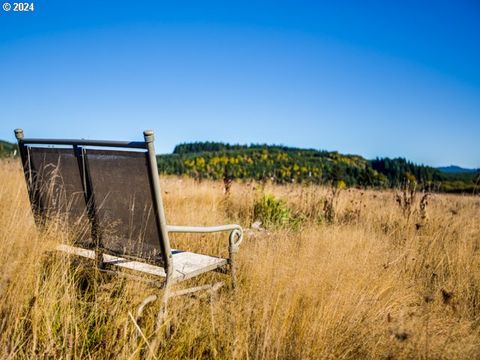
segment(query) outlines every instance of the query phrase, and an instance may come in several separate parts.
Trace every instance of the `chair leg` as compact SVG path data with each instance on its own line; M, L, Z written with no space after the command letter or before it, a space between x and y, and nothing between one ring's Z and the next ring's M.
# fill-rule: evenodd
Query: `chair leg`
M137 307L136 317L135 321L140 324L141 320L142 320L143 312L147 305L156 301L158 297L156 296L158 295L150 295L144 299L138 308Z
M154 352L156 352L158 347L159 346L164 343L164 338L170 338L171 334L169 321L167 320L168 310L168 302L170 295L170 290L168 284L167 284L164 290L164 293L161 299L161 306L156 319L155 331L151 345ZM162 335L163 330L162 329L165 325L164 334L165 336Z
M235 261L235 255L232 253L230 256L230 270L232 282L232 287L234 290L237 286L236 266Z
M168 318L168 303L169 299L174 297L194 294L201 291L205 291L210 297L212 327L214 328L213 305L215 299L218 291L224 284L223 282L219 282L209 285L204 285L175 291L171 291L171 286L167 283L164 288L164 292L161 298L161 305L157 316L155 328L155 336L151 346L154 352L163 341L164 337L162 333L168 338L172 336L172 330L170 322ZM151 295L143 300L137 310L137 314L136 321L141 320L143 312L147 305L157 300L159 296L155 295ZM233 286L235 286L235 271L232 271Z
M167 320L168 312L168 301L171 296L170 295L170 287L166 285L162 299L161 307L157 315L156 329L157 335L158 336L163 325L164 327L165 325L165 333L168 338L171 334L170 333L170 325L169 325Z
M220 282L219 285L215 287L216 283L209 292L210 298L209 296L210 317L211 325L213 333L216 331L215 320L214 306L217 300L218 296L218 292L219 288L223 285Z
M210 297L211 302L216 295L219 289L223 286L224 282L219 282L209 285L204 285L196 287L173 291L170 290L170 287L166 287L162 298L162 302L161 307L157 315L156 327L156 331L157 337L154 342L156 346L160 337L160 334L164 331L165 337L169 338L172 334L172 326L171 321L168 317L168 302L170 298L179 297L177 296L193 295L198 292L205 291ZM166 327L163 331L161 327Z

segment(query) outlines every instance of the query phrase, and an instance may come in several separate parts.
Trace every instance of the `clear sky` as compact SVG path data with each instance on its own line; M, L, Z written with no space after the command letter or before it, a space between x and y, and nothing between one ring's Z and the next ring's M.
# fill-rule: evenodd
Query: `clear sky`
M188 141L214 140L235 143L271 143L360 154L368 158L401 156L416 162L435 166L452 164L480 168L480 1L331 1L327 2L245 1L75 1L36 0L34 13L0 12L0 139L13 141L13 127L23 127L28 137L71 137L131 140L141 139L141 132L147 128L155 129L157 153L171 152L175 144Z

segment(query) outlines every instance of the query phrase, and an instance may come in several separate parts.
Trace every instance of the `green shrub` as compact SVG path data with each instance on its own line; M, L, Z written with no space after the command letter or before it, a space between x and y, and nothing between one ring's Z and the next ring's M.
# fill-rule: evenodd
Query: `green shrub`
M265 228L280 226L285 225L292 219L291 211L281 199L276 199L273 195L269 194L265 194L255 202L254 207L254 219L261 221Z

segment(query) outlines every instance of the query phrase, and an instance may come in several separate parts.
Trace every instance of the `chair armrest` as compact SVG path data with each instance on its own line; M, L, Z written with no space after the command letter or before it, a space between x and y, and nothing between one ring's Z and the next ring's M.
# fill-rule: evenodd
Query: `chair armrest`
M239 247L243 240L243 230L241 226L234 224L227 224L229 225L211 226L207 227L199 226L187 226L167 225L167 231L170 233L210 233L219 232L230 231L229 242L229 251L230 255L236 253L239 249ZM234 238L237 237L237 240Z
M174 233L208 233L228 231L234 230L238 230L243 231L240 225L232 224L227 224L229 225L211 226L206 227L204 226L187 226L167 225L167 231Z

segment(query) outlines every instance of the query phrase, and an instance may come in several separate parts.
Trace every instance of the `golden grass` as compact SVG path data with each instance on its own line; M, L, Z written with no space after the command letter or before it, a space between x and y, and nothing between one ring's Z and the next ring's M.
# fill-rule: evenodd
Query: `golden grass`
M303 219L299 226L262 231L249 230L239 255L239 287L236 293L224 288L213 301L183 298L172 301L171 313L176 329L170 339L164 339L157 349L149 350L158 303L148 309L139 325L145 338L136 334L135 311L141 301L156 290L136 282L99 274L92 269L89 263L50 252L55 243L69 240L69 234L52 224L42 235L36 231L30 211L23 176L17 161L1 161L0 167L0 358L112 358L133 359L146 358L299 358L304 359L327 358L480 358L480 199L472 197L434 195L429 199L428 222L417 230L415 224L420 218L415 212L407 222L396 202L393 192L346 190L341 192L336 209L336 220L331 224L317 221L329 189L316 186L281 186L234 183L228 200L223 194L221 182L201 182L173 177L162 179L168 221L173 224L214 224L238 222L248 229L252 221L253 204L260 191L265 191L285 200L292 211ZM227 239L219 236L179 235L172 239L173 246L216 255L226 255ZM206 281L222 275L214 274L199 280Z

